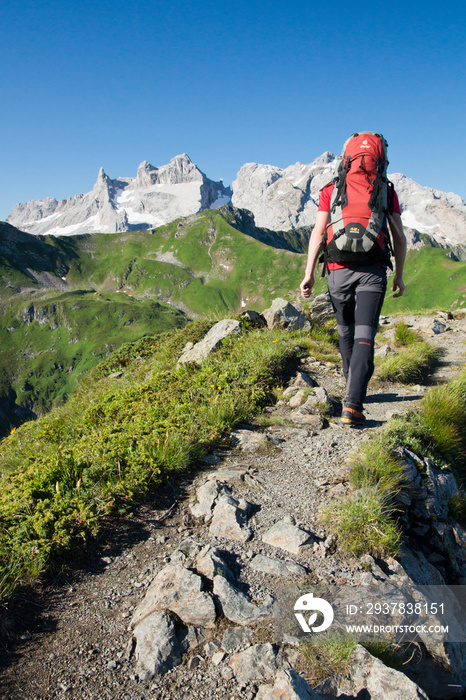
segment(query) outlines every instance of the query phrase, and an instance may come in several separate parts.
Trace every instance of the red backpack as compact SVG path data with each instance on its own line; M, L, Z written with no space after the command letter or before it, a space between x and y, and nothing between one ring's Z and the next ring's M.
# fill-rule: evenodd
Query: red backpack
M331 197L326 234L326 261L347 265L368 265L380 263L392 266L389 257L391 249L387 223L387 218L393 210L393 186L386 177L388 163L387 156L387 142L381 134L367 131L353 134L344 144L342 157L334 183L334 187Z

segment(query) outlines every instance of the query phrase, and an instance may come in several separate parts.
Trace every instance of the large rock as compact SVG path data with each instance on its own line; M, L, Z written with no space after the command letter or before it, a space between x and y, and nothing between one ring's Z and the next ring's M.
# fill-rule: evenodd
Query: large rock
M295 525L288 519L284 519L275 523L262 537L263 542L272 546L277 547L296 555L301 552L301 547L309 542L311 538L311 534Z
M257 644L247 649L232 656L229 663L235 674L237 680L240 685L245 685L250 682L260 680L272 680L279 671L289 669L289 664L284 658L282 654L270 643L265 644Z
M195 561L196 570L201 574L210 579L213 579L215 575L220 575L231 580L234 578L219 549L215 548L208 544L198 554Z
M386 666L378 659L373 656L361 645L357 645L351 659L351 668L346 676L339 676L318 686L315 690L328 697L352 697L371 698L371 700L430 700L425 692L401 672Z
M158 573L150 585L142 602L137 606L132 619L132 625L136 626L152 613L165 609L173 611L184 622L195 626L211 628L215 625L215 607L211 595L203 590L204 586L200 576L178 564L167 566Z
M293 670L286 670L278 672L273 686L267 685L261 685L258 690L255 700L318 700L322 697L314 692L305 680Z
M214 582L213 593L219 600L224 616L232 622L243 626L247 626L255 623L262 619L268 619L271 615L271 607L267 605L259 607L250 602L248 597L222 576L214 576Z
M265 310L262 314L266 320L267 324L270 329L285 328L289 330L310 329L310 324L304 313L285 300L277 297L272 303L271 307Z
M189 508L192 515L196 518L202 518L205 522L209 522L212 517L212 511L217 500L221 493L231 494L231 489L216 479L213 478L209 479L196 490L196 503L190 505Z
M205 358L217 348L221 346L223 340L232 334L240 334L242 330L241 322L235 319L224 319L216 324L211 328L203 339L190 348L185 351L178 360L178 364L194 362L200 365Z
M135 629L133 635L136 645L135 653L138 676L142 681L156 674L161 674L181 663L181 658L186 649L183 638L179 634L174 616L163 610L146 616Z
M252 536L252 532L246 525L246 520L248 512L250 508L250 504L243 499L237 499L232 496L225 494L219 496L212 514L212 520L209 529L209 534L214 537L231 539L246 543Z
M450 472L441 471L436 468L431 460L427 459L425 461L427 478L425 485L428 493L428 497L426 505L430 516L444 520L448 518L448 505L453 496L458 493L458 489L454 475Z
M330 295L327 293L325 294L318 295L312 298L310 308L310 315L313 323L322 324L330 320L335 320L335 316L332 304L330 299Z

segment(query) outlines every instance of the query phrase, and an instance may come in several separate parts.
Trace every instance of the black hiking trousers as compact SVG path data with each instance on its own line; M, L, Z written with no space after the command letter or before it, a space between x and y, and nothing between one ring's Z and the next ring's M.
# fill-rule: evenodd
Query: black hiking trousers
M327 271L327 282L331 300L336 316L340 351L343 363L343 370L346 381L346 394L342 405L362 412L368 384L374 370L374 340L378 326L380 313L387 287L386 268L378 265L357 266Z

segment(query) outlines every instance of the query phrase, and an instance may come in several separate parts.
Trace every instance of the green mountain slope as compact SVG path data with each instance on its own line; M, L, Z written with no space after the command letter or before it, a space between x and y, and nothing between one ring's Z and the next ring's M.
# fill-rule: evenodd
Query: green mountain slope
M238 314L246 307L263 310L279 295L294 301L303 274L309 230L279 233L256 228L249 213L230 206L181 219L152 231L85 235L73 237L32 236L6 224L0 224L0 429L4 432L24 419L47 411L54 403L63 401L84 374L104 356L123 343L184 325L191 316L215 317ZM443 249L426 246L408 254L405 277L407 288L404 298L394 299L388 293L383 312L390 313L449 307L466 299L466 263L453 261ZM318 276L314 293L325 291L325 281Z
M213 210L178 221L154 231L88 235L72 237L32 236L5 224L0 224L0 431L4 433L24 420L45 412L55 403L64 401L84 374L104 356L123 343L184 325L188 316L214 315L240 312L244 305L265 308L277 295L295 294L302 273L302 251L307 243L306 233L282 235L254 228L247 216L238 217L233 208L225 208L223 214ZM250 236L239 230L239 225L250 230Z
M417 311L454 308L466 303L466 263L453 260L449 257L449 252L443 249L425 246L418 250L413 250L408 253L404 275L406 287L403 297L393 299L390 293L387 294L382 313L390 313L417 312Z
M19 295L8 303L0 303L1 318L0 327L0 432L4 434L24 420L46 412L54 404L63 402L78 384L81 378L105 356L123 343L135 341L142 336L184 326L186 322L186 316L179 310L153 300L142 301L120 294L78 290L64 293L49 293L45 298L37 296L27 302Z

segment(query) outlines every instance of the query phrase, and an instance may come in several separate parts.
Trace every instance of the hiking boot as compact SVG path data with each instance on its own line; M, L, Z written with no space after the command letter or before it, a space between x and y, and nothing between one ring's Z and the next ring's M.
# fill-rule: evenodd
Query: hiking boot
M365 416L360 412L352 408L344 407L342 411L341 418L341 422L352 427L356 426L360 426L364 424L365 420Z

